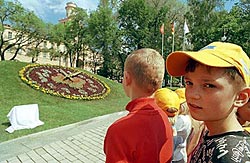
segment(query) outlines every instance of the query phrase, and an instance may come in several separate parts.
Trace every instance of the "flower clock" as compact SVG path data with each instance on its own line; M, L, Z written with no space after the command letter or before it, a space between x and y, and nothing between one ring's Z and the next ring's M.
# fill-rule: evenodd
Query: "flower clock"
M93 76L87 74L74 68L51 65L29 64L21 69L19 72L21 79L26 83L32 87L41 91L45 93L70 99L82 99L87 100L100 99L106 97L110 93L110 89L107 84Z

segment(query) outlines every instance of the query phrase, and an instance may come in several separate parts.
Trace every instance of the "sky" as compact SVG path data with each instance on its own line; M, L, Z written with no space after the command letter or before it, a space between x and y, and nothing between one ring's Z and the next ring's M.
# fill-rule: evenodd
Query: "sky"
M77 4L77 6L87 10L87 11L91 11L96 10L97 6L98 6L99 0L18 0L22 5L25 8L31 11L35 11L33 12L40 18L47 23L50 23L57 24L59 19L62 19L66 17L66 13L65 8L67 2L72 2L76 4ZM240 1L238 0L227 0L225 6L227 10L230 10L234 3Z
M22 5L25 8L31 11L35 11L33 12L40 18L47 23L50 23L57 24L59 19L62 19L66 17L66 12L65 7L67 2L72 2L76 4L77 4L77 6L87 10L88 11L94 10L97 8L99 1L100 0L18 0Z

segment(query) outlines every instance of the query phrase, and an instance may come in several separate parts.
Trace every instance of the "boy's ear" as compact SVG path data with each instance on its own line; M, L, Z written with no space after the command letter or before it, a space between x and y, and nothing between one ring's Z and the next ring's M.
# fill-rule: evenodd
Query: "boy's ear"
M132 81L131 75L128 71L124 71L124 75L125 81L124 79L125 83L123 84L127 85L130 85Z
M235 106L240 107L241 107L247 103L250 97L250 87L246 87L248 88L245 88L238 93L236 101L234 103Z

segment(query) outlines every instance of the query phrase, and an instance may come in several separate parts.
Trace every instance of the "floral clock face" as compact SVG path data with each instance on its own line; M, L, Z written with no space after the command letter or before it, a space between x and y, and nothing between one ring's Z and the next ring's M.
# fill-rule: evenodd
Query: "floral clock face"
M103 82L98 79L83 72L77 70L73 68L59 66L51 65L47 65L31 64L22 68L19 72L21 79L26 83L34 88L46 93L71 99L84 99L88 100L104 98L109 94L110 88Z

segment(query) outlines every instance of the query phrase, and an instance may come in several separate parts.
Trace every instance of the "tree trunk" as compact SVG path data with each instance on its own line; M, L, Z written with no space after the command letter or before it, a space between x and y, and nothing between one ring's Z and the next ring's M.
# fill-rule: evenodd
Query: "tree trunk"
M18 53L21 48L17 48L17 51L16 49L14 56L9 60L14 60L18 54Z

